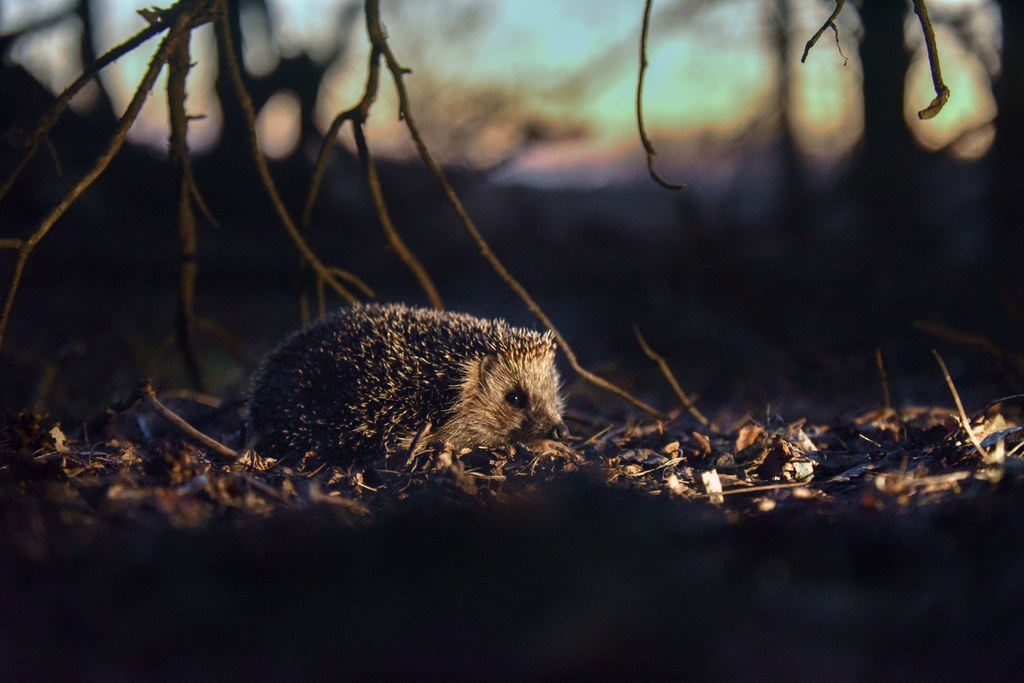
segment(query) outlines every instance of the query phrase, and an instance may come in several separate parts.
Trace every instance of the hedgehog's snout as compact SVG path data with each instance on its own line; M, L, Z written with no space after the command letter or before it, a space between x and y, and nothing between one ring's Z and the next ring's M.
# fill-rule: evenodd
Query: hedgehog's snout
M559 423L554 426L546 436L547 438L559 441L562 441L568 438L569 432L565 423L560 421Z

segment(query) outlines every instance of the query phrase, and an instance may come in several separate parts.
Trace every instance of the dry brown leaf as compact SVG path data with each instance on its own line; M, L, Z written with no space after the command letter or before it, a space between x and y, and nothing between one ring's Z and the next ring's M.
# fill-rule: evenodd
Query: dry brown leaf
M757 443L765 435L765 430L761 425L751 422L746 422L738 431L735 444L735 449L737 453L741 452Z

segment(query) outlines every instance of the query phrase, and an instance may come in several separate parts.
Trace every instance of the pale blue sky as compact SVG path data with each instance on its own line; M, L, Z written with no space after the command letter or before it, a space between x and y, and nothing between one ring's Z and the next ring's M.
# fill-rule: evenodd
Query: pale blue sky
M579 178L578 168L599 180L641 174L644 160L636 136L634 103L642 4L605 0L447 0L441 3L382 0L382 12L396 56L414 72L406 79L421 126L444 158L486 166L502 158L516 145L524 121L542 122L564 139L532 147L506 171L511 177L552 174ZM768 116L777 93L778 63L769 48L773 2L766 0L717 0L713 2L656 2L651 31L645 104L647 125L661 153L660 162L671 166L673 157L688 158L698 140L704 152ZM333 41L346 41L351 48L331 66L322 89L318 119L323 124L357 100L365 81L366 44L360 6L344 0L269 0L272 16L271 43L247 42L246 63L255 70L271 70L278 54L305 52L320 60L331 54ZM848 151L859 137L862 122L856 37L861 31L854 6L845 9L839 27L850 61L845 67L828 33L805 64L793 66L795 135L807 153L825 160ZM992 140L982 124L995 114L987 82L997 64L984 63L965 50L952 30L938 26L945 79L955 93L941 116L927 124L909 121L923 144L940 147L970 128L980 128L973 138L975 155ZM206 26L193 41L194 60L200 65L191 72L189 112L207 117L193 125L192 145L199 149L215 140L220 123L219 106L212 94L214 54L211 30ZM58 26L15 50L14 55L59 91L80 67L60 45L81 30L71 24ZM145 25L134 9L153 5L152 1L101 0L94 3L100 51L122 41ZM410 153L407 133L397 120L392 90L385 86L373 112L369 131L376 153L401 157ZM103 76L122 107L148 63L151 47L123 58ZM823 0L791 1L793 50L798 51L834 5ZM165 108L159 87L131 137L160 149L166 136ZM67 2L60 0L6 0L0 20L5 31ZM909 80L908 119L932 98L925 61L916 61ZM969 14L983 43L997 44L998 13L992 8ZM471 136L459 135L466 116L487 106L488 122ZM984 6L985 0L930 0L934 19L952 6ZM281 131L289 107L278 105L266 128ZM920 32L908 21L908 37L912 46ZM245 28L259 28L249 17Z

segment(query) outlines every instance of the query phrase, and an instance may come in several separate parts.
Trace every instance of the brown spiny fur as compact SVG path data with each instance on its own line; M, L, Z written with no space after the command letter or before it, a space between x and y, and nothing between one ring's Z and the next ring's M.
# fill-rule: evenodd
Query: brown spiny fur
M312 452L331 460L365 461L408 448L414 436L429 424L425 438L450 444L457 449L532 441L565 433L553 336L510 326L503 321L479 319L470 315L390 304L358 306L342 310L291 336L265 358L253 377L249 397L249 429L259 453L281 458Z

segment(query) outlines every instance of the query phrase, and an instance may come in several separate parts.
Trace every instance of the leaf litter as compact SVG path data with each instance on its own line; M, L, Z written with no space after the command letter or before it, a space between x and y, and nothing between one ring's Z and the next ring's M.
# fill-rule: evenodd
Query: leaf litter
M28 556L46 555L48 538L74 537L85 543L90 530L118 521L192 528L225 523L235 525L308 510L328 510L349 525L362 525L420 499L437 504L499 506L517 503L561 479L575 477L635 495L676 499L679 505L710 505L735 515L777 514L782 510L814 508L816 514L843 514L855 509L905 509L960 497L983 495L1006 478L1024 478L1024 434L1018 396L994 403L972 418L969 436L955 410L934 407L878 410L826 424L784 420L772 414L762 421L746 417L730 430L713 432L678 414L663 422L631 422L594 429L598 421L581 415L569 416L574 437L565 444L549 442L534 450L522 446L454 452L438 444L420 445L410 454L398 454L364 466L322 462L312 454L288 466L244 450L241 405L213 406L178 398L173 407L193 424L213 425L213 437L238 448L243 456L232 462L175 430L146 404L137 405L108 421L99 433L79 434L27 412L9 414L0 431L0 497L9 513L4 534L13 551ZM976 440L984 444L987 460L975 449Z

